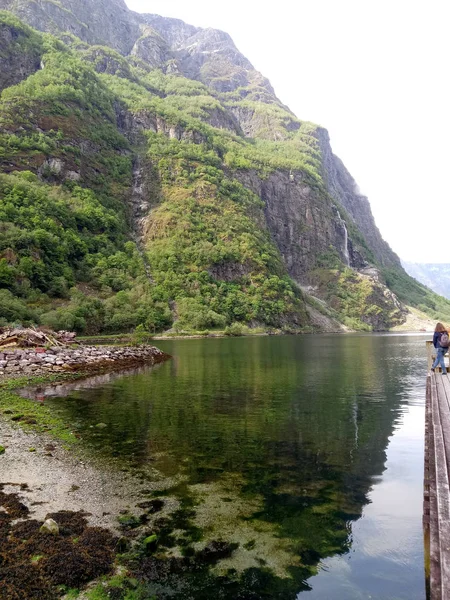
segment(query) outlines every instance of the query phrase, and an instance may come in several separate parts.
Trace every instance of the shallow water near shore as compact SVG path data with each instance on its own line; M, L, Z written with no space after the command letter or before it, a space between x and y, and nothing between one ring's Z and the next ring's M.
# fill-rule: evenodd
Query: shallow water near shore
M316 600L398 600L424 600L422 523L423 443L426 364L425 335L382 335L298 336L164 341L157 345L174 358L158 367L82 381L65 388L41 389L38 396L66 419L82 437L87 447L97 454L120 459L122 467L142 473L154 495L176 497L187 510L174 525L175 533L166 544L171 552L197 550L210 540L223 540L240 546L213 567L211 579L201 589L191 576L189 592L181 584L148 588L160 598L204 598L208 597L273 598ZM168 478L175 478L176 487L154 490Z

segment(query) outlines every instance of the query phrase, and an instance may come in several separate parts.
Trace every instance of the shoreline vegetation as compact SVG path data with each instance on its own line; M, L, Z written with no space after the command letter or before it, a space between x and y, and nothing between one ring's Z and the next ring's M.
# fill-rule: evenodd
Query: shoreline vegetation
M432 333L434 330L434 323L420 323L421 327L409 327L408 323L382 331L357 331L349 329L345 329L325 331L288 329L284 330L266 330L262 328L237 328L232 332L228 332L224 330L214 331L195 331L175 332L152 334L144 334L137 337L147 343L159 341L166 341L188 339L193 339L241 337L257 337L291 335L327 335L331 334L342 335L360 333L358 334L409 333ZM102 344L123 345L136 343L136 334L132 333L123 333L119 334L111 334L88 336L81 336L76 338L83 343L94 344Z

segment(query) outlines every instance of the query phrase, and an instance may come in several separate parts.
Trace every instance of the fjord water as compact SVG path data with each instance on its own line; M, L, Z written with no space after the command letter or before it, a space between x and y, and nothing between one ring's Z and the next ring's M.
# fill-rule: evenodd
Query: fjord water
M210 511L198 521L222 539L241 540L236 564L229 558L228 568L271 568L277 576L276 591L260 597L308 600L424 600L422 522L423 446L426 359L424 335L387 335L297 336L163 341L156 344L174 357L158 367L107 379L101 385L74 390L64 397L45 400L78 427L84 439L98 451L127 460L135 467L151 464L166 477L180 477L188 484L195 511ZM106 425L102 430L91 427L100 422Z

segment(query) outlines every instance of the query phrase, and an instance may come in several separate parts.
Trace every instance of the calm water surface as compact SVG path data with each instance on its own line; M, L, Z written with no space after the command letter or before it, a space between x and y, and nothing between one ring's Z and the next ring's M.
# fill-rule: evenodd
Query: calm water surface
M237 578L243 573L248 588L251 578L265 590L266 597L306 600L424 600L422 522L423 440L426 363L425 336L398 335L319 336L186 340L157 343L174 359L155 368L120 377L99 378L95 387L59 392L60 396L45 400L71 421L96 451L124 458L136 469L150 465L156 474L184 482L183 494L194 508L191 518L207 537L241 542L238 551L215 569ZM100 422L108 426L102 430L94 427ZM199 592L196 598L212 597Z

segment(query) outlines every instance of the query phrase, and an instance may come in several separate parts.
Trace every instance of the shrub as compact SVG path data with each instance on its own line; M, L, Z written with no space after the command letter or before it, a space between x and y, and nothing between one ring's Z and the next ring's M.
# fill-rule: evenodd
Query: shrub
M132 343L136 345L144 344L149 343L152 339L152 337L145 328L142 324L139 324L135 329L133 333L132 339Z
M244 336L247 332L248 334L248 327L247 327L240 323L235 322L225 328L224 333L225 335L235 337L240 336Z
M212 310L203 304L201 299L193 298L183 298L177 302L178 319L175 324L175 329L186 329L203 330L214 327L225 327L226 321L225 317Z
M38 316L36 312L28 307L26 305L24 301L16 297L8 290L0 289L0 319L4 323L14 323L29 324L38 322Z
M76 315L71 310L63 309L59 309L50 311L41 315L41 323L49 327L55 331L63 330L76 331L79 333L83 333L86 328L86 322L83 318Z

